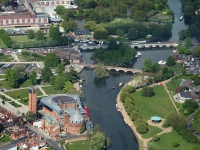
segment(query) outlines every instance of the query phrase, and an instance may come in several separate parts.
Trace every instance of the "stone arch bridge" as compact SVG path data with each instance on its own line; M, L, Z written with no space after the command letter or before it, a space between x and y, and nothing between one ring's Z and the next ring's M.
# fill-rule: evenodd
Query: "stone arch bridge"
M113 70L118 71L116 72L122 71L126 73L130 72L131 73L136 74L134 73L138 74L136 73L142 73L142 70L138 69L129 68L121 67L110 66L106 66L107 70L109 70L109 71ZM89 67L93 69L96 67L96 64L92 64L82 63L78 64L72 63L70 64L76 64L74 65L85 67Z

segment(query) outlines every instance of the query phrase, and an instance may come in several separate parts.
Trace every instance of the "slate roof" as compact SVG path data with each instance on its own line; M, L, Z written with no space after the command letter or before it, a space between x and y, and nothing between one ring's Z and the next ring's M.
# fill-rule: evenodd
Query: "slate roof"
M86 35L90 33L89 30L77 30L73 32L75 33L74 34L77 36Z
M191 98L192 99L191 93L189 92L181 92L179 93L181 97L188 98L188 99Z

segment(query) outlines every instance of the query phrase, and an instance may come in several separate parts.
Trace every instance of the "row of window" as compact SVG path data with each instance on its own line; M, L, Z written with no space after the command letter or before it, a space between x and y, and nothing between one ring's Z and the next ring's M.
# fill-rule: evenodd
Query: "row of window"
M39 19L37 18L35 18L35 23L39 23ZM41 23L43 23L44 22L44 18L40 18ZM12 23L10 18L8 21L8 24L11 24ZM17 23L17 19L14 19L14 23L16 24ZM28 19L24 19L26 24L27 22L28 24ZM22 23L22 19L19 19L19 23ZM30 19L30 23L33 23L33 19ZM3 24L6 24L6 20L3 20Z
M62 1L71 2L69 0L38 0L41 1Z

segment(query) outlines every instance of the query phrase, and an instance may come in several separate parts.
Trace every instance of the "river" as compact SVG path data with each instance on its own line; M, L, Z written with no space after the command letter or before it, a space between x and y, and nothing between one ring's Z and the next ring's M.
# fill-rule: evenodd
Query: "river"
M105 80L99 80L95 79L92 70L83 70L79 75L87 80L83 83L83 100L88 107L91 116L90 117L94 124L100 124L105 135L110 138L111 142L110 146L110 150L138 150L138 143L133 133L130 128L125 125L123 121L115 107L117 94L119 93L120 89L117 85L121 82L127 83L132 79L132 75L111 73L109 78ZM172 34L163 38L164 41L168 41L172 42L174 41L178 41L178 33L181 29L185 29L189 26L183 21L179 21L179 16L183 15L180 0L167 0L170 7L175 13L175 22L173 23ZM172 49L147 49L140 51L142 53L142 57L134 61L133 68L140 69L142 68L144 60L150 57L154 63L160 60L167 60L168 56L172 55ZM83 59L86 63L94 63L90 60L91 52L86 52L81 54ZM85 20L77 21L79 29L83 29L84 24ZM112 88L113 86L118 87L113 90Z

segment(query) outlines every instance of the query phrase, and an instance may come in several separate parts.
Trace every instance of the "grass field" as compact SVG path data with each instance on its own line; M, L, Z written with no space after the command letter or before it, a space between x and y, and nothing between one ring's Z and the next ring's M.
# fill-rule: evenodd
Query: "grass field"
M7 102L9 103L15 107L17 108L22 106L13 101L9 101L11 102Z
M151 98L141 96L141 90L134 93L133 92L134 103L137 108L138 111L139 109L139 113L141 116L145 121L149 120L152 116L158 116L162 118L164 118L168 112L174 109L172 106L170 99L163 86L158 86L160 85L153 87L155 94L153 97L149 97Z
M9 85L8 81L4 80L0 80L0 88L12 89Z
M65 94L65 91L63 91L55 90L53 86L50 86L46 87L42 87L42 88L46 93L47 94L49 95L54 94Z
M173 130L172 132L171 130L171 132L160 135L160 140L156 142L151 141L151 142L148 143L148 147L153 147L150 149L155 150L190 150L196 145L186 142L180 135L179 136L177 132ZM172 142L178 142L180 144L178 148L177 146L176 148L172 146Z
M176 87L177 88L178 87L182 79L183 78L179 78L177 79L173 79L170 81L166 83L166 85L169 91L174 91Z
M162 130L159 128L152 126L148 125L148 127L149 131L147 133L143 134L142 133L142 138L146 138L144 139L148 138L152 137L152 136L157 134L161 132Z
M0 75L0 79L5 78L5 75Z
M29 87L33 86L30 79L28 79L21 85L19 86L21 87Z
M12 141L12 139L8 136L4 135L0 140L0 143L6 143Z
M11 55L5 55L0 57L0 61L5 62L11 62L13 60Z
M9 37L13 40L11 41L23 42L32 41L32 39L28 39L27 35L23 35L25 36L11 36Z
M198 123L194 120L190 122L190 125L191 123L196 132L200 133L200 123Z
M89 150L89 145L90 141L88 140L81 140L83 141L78 141L71 143L65 145L66 149L69 150Z
M22 89L20 90L21 89L17 90L11 91L4 93L15 99L26 98L28 98L28 93L29 95L28 89ZM38 89L37 90L37 94L38 96L43 95L41 91Z

